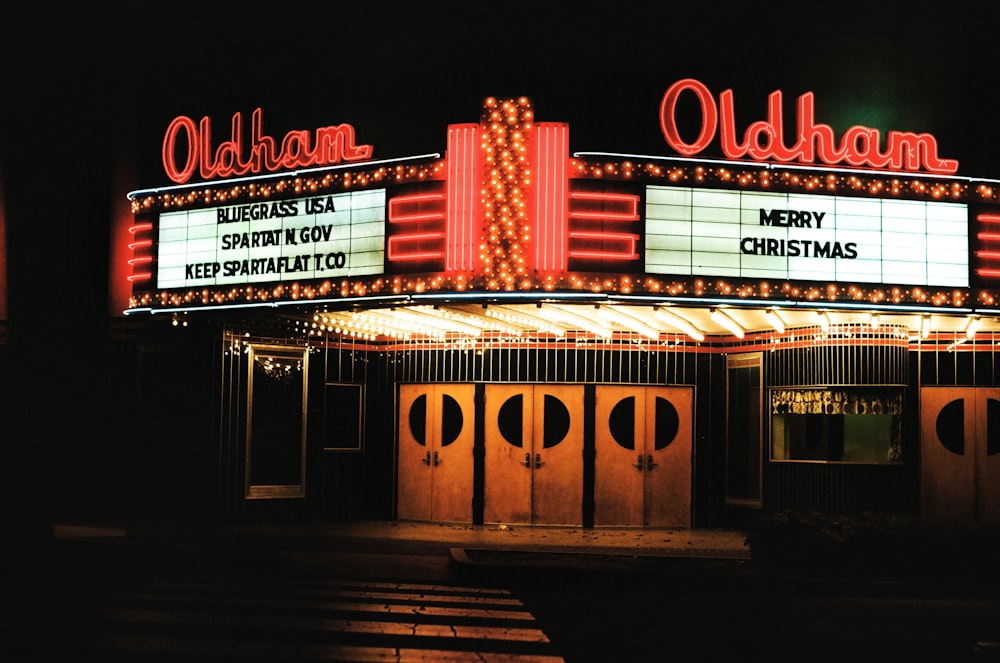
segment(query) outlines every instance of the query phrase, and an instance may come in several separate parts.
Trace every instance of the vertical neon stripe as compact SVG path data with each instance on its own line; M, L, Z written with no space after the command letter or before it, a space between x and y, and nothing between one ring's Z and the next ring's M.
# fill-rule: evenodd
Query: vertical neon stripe
M478 192L481 185L480 174L479 124L449 125L447 144L447 202L445 271L471 271L474 267L478 248L480 209Z
M538 123L536 127L534 164L537 175L534 188L534 209L535 269L541 271L565 271L567 267L568 225L568 125L564 123Z

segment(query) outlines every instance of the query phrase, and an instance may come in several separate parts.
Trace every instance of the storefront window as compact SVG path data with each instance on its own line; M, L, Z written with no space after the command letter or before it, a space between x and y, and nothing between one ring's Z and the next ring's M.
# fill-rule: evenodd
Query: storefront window
M903 396L901 388L880 388L846 387L842 388L813 388L773 389L770 394L772 460L874 463L901 462L901 420Z

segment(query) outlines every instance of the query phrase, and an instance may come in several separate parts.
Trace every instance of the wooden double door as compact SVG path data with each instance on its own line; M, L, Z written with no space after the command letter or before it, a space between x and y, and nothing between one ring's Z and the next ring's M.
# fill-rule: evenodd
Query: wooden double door
M397 517L410 520L580 526L590 521L596 526L639 527L691 527L693 391L691 387L513 384L415 384L399 386ZM481 495L481 512L476 509L477 495Z
M993 525L1000 525L1000 387L923 387L920 392L921 422L921 456L920 463L922 515L929 519Z
M595 400L595 474L594 526L659 527L690 527L692 523L692 434L693 396L691 387L602 386L597 388Z
M584 387L580 385L512 385L487 385L485 391L485 485L484 522L558 525L581 525L583 495Z
M473 454L475 435L475 384L412 384L399 387L398 444L398 485L397 516L403 520L450 522L470 522L473 485Z

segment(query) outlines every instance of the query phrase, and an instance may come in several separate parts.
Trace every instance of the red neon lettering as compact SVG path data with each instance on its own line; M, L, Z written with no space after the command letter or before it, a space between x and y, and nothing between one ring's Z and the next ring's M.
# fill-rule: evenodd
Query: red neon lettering
M819 158L823 163L834 164L844 158L846 154L843 148L839 151L834 149L835 139L834 131L829 125L823 124L816 125L813 121L814 113L814 94L809 92L800 96L797 111L797 119L799 131L798 158L805 163L815 163L817 144L821 152Z
M925 171L940 174L954 174L958 169L958 160L939 158L937 141L932 134L890 131L885 134L885 151L880 151L881 135L878 129L855 125L846 130L838 143L833 129L828 125L814 123L814 94L808 91L797 99L797 141L791 148L783 143L784 129L781 90L769 94L767 119L753 122L747 126L741 141L737 135L733 90L725 90L720 94L718 108L705 85L693 79L682 79L671 86L664 95L660 109L661 130L668 144L681 155L692 156L705 149L719 130L721 151L728 158L814 163L818 160L829 165L845 164L851 166L906 171ZM702 116L701 132L692 144L681 139L675 118L678 97L685 91L694 92L701 106Z
M211 121L206 115L197 125L191 118L183 116L176 117L167 128L162 147L162 162L167 176L176 183L185 183L192 177L196 168L203 179L223 178L296 168L333 165L345 161L351 162L371 158L372 145L356 145L354 126L347 124L316 128L313 136L306 130L291 130L283 137L279 150L274 138L263 134L262 109L258 108L252 112L249 148L244 150L242 114L238 112L233 115L229 140L224 141L212 150ZM185 142L187 150L182 166L178 166L177 153Z
M671 86L666 92L662 101L660 110L661 126L667 141L678 153L688 156L694 155L705 149L714 137L717 125L717 107L709 89L699 81L692 79L684 79ZM702 116L702 129L694 143L689 144L682 142L674 119L677 102L681 92L689 89L695 93L701 106Z
M162 150L162 160L166 174L174 182L186 182L193 174L198 162L198 151L197 147L198 133L197 125L189 118L180 115L172 121L168 127L164 140ZM185 133L185 137L188 145L187 159L183 168L178 169L175 160L177 135L182 129Z

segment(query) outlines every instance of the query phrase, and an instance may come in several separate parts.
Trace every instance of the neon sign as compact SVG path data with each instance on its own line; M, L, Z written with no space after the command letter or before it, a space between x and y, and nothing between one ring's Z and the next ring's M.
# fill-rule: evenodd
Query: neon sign
M939 158L937 141L932 134L891 131L886 132L884 152L880 148L881 137L878 129L857 125L848 128L838 140L831 126L814 122L814 95L810 91L800 96L797 103L797 142L789 148L784 142L785 129L782 112L782 93L778 89L768 96L768 120L758 120L748 125L741 143L737 135L733 91L727 89L720 94L718 106L707 86L694 79L682 79L671 86L665 93L660 105L660 123L666 142L681 155L692 156L704 150L714 138L718 128L722 152L729 159L745 158L814 164L818 160L827 165L842 165L901 171L924 171L937 174L954 174L958 169L958 160ZM684 142L678 130L675 115L679 97L686 91L694 93L701 107L701 130L693 142Z
M167 176L173 181L180 184L187 182L197 171L203 179L223 178L308 167L319 167L369 159L372 153L372 145L356 145L353 125L345 124L317 128L313 134L305 130L292 130L285 135L279 146L274 138L263 134L262 110L258 108L252 112L249 148L244 152L242 113L236 112L232 118L230 139L222 142L212 151L211 119L206 116L198 123L186 116L178 116L168 126L162 146L162 162ZM177 159L178 147L186 141L186 156L181 161Z

